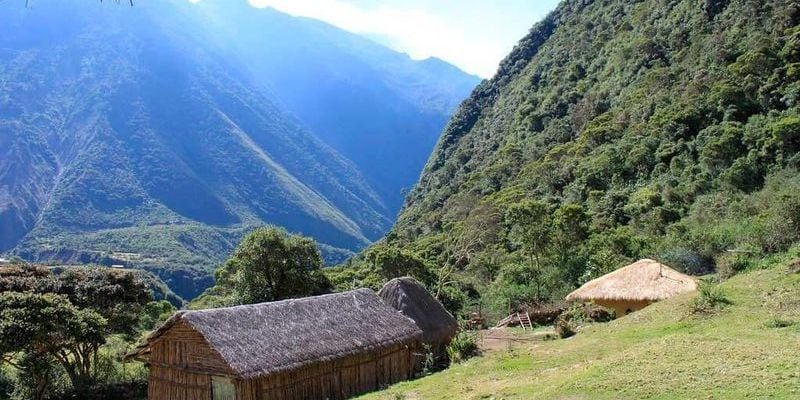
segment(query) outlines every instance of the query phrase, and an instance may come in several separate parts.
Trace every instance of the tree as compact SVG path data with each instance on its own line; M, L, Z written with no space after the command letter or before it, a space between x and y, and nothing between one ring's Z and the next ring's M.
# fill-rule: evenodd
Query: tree
M581 205L572 203L561 205L553 214L553 223L552 240L554 248L558 258L558 266L562 271L567 273L570 280L576 282L583 273L581 266L586 265L582 261L578 250L580 246L588 237L588 232L589 218Z
M542 292L544 281L543 261L550 249L552 242L553 220L550 205L542 201L534 200L527 200L511 206L506 215L506 222L509 227L509 237L514 245L523 253L531 269L531 278L535 286L536 299L540 301L543 297Z
M245 304L273 301L324 293L330 289L330 284L321 271L323 263L320 253L313 239L290 234L279 228L271 226L255 230L245 237L225 264L217 273L218 284L231 290L237 302Z
M74 307L66 297L54 294L43 294L7 292L0 294L0 358L2 362L20 371L33 389L31 394L37 399L43 396L49 383L49 371L44 367L54 360L64 368L71 382L76 389L85 388L91 381L91 366L98 349L105 341L106 320L96 311Z
M381 284L394 278L406 276L411 276L422 282L430 283L432 275L428 267L422 259L414 252L391 245L380 243L369 248L365 253L364 257L365 261L381 279Z
M109 334L114 333L132 335L136 333L136 329L143 307L153 300L152 292L140 276L131 271L94 267L72 267L64 269L60 274L54 274L49 268L34 266L22 266L4 273L0 280L0 292L26 292L42 294L51 293L63 295L76 307L94 310L108 321L107 328Z
M101 268L68 268L55 275L48 267L22 266L5 272L0 279L0 293L6 296L5 323L17 319L18 323L6 328L8 332L21 330L20 336L30 336L31 342L27 343L5 341L5 345L10 346L2 350L6 362L14 364L17 369L23 371L22 386L29 388L26 397L34 397L48 386L50 377L54 372L53 365L61 365L78 393L94 382L98 352L106 337L112 334L122 334L131 339L137 332L144 315L143 308L152 301L152 293L144 281L132 272ZM64 337L52 336L49 332L64 333ZM29 331L38 331L41 339ZM31 325L22 325L20 321L28 321Z
M66 296L72 304L79 308L92 310L104 317L107 321L106 330L108 334L123 334L130 337L137 334L137 327L142 316L144 307L153 300L152 293L145 282L129 271L100 268L69 268L58 276L59 288L56 293Z

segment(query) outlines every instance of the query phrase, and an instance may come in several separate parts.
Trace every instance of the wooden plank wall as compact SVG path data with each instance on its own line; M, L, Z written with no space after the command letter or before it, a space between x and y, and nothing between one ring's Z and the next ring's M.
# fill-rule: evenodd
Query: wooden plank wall
M229 368L217 353L210 348L204 338L189 326L184 323L179 323L173 327L152 344L149 359L150 372L148 386L148 400L211 400L211 375L228 376L232 374Z
M239 400L287 400L346 399L359 394L379 389L407 379L412 375L411 353L407 345L399 345L379 352L354 355L337 360L315 364L295 371L271 375L250 381L238 382Z
M211 400L211 379L209 375L191 373L173 368L168 368L151 365L148 383L148 400Z

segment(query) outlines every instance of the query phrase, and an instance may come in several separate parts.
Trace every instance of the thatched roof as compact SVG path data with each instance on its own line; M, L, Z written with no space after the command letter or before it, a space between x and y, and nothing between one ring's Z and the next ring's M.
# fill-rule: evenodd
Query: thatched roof
M413 320L423 332L423 343L439 343L449 341L457 332L459 327L455 318L415 279L408 277L394 279L385 284L378 294L385 302Z
M348 292L274 302L206 310L178 312L160 328L153 333L131 357L146 355L151 344L178 322L184 321L203 336L211 348L216 351L237 375L246 379L299 368L312 363L327 361L358 353L382 349L404 342L408 343L419 340L422 333L413 322L382 302L374 292L366 288Z
M644 259L588 282L567 296L567 300L615 300L638 301L655 301L671 297L681 293L697 290L697 284L695 279L656 261L648 259Z

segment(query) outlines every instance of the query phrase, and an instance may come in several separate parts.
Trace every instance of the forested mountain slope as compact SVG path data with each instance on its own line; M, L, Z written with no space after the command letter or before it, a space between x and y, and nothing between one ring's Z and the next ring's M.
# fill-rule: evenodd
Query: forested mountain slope
M187 1L177 1L126 7L74 1L38 2L30 10L11 2L0 5L0 139L0 251L14 249L14 253L32 261L120 263L156 271L179 294L189 299L210 284L210 270L225 258L244 232L266 222L315 237L332 260L364 247L389 229L395 211L364 177L359 166L331 146L289 110L264 81L255 78L243 59L232 56Z
M385 245L405 248L439 269L432 282L456 308L478 299L497 303L498 312L513 304L559 298L580 283L640 256L657 257L692 273L706 272L714 268L742 268L747 256L785 250L800 234L797 166L800 162L800 112L798 108L800 57L800 6L790 0L609 0L605 1L565 0L553 13L536 25L502 63L496 76L478 87L450 121Z

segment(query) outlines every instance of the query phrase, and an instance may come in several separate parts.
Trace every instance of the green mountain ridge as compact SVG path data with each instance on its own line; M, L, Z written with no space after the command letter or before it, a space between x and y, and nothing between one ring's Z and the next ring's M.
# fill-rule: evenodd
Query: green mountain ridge
M742 250L756 256L784 250L800 238L796 211L800 200L794 190L800 158L800 112L798 108L800 47L800 9L794 1L692 1L640 0L599 1L567 0L531 30L501 64L495 77L480 84L450 120L391 232L382 245L410 251L436 270L430 282L456 312L465 312L481 303L500 315L511 304L528 304L558 299L585 281L639 258L658 258L690 273L704 273L736 264L725 250ZM347 279L371 283L369 254L354 260Z

